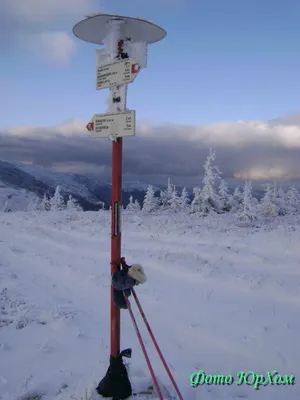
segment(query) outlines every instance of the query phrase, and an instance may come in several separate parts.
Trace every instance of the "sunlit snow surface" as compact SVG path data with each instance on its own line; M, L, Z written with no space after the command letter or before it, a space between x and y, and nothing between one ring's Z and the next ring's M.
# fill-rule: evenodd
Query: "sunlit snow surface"
M139 298L167 361L185 400L248 399L295 400L300 398L300 245L299 218L279 218L267 223L244 227L238 226L230 215L205 218L183 215L133 215L124 213L123 218L123 254L129 262L142 262L149 280L136 288ZM109 287L110 257L109 212L69 213L64 212L0 213L0 400L16 400L29 393L41 393L43 400L85 399L85 394L94 388L106 372L109 356ZM200 369L213 373L236 375L240 370L266 374L275 369L282 375L293 374L296 378L296 385L288 387L266 386L257 391L250 386L203 386L192 388L189 382L190 375ZM132 346L133 356L129 362L129 373L134 390L143 389L152 381L127 310L122 312L122 349ZM138 320L154 368L161 383L172 393L172 387L139 316ZM101 398L92 393L90 399Z

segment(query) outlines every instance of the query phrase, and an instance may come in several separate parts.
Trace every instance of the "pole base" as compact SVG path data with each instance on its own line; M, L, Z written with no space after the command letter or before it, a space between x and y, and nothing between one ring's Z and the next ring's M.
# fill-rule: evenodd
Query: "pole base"
M129 379L126 367L123 362L122 357L131 358L132 349L126 349L121 352L117 357L110 356L110 365L104 378L100 382L96 389L99 395L105 398L111 398L114 400L124 400L132 395L132 388Z

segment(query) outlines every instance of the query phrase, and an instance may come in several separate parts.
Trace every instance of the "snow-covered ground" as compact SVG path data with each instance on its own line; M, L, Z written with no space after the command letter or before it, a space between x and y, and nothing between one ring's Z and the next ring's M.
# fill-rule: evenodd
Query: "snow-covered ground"
M30 201L35 199L36 195L32 192L21 189L11 187L0 180L0 212L6 208L10 209L13 211L26 210Z
M300 246L299 218L278 218L262 226L238 227L230 215L199 219L186 215L132 215L123 213L123 253L129 263L142 262L149 280L136 289L151 326L185 400L250 399L295 400L300 398L300 345ZM94 213L41 212L31 213L0 213L0 400L16 400L28 393L44 393L42 400L86 399L85 394L94 388L106 372L109 356L109 289L110 255L109 212ZM239 371L252 371L266 375L275 369L282 375L294 374L296 384L292 386L266 386L257 391L251 386L243 385L190 387L190 374L202 369L208 374L231 374L235 377ZM122 311L122 349L132 346L133 356L129 362L129 374L134 390L148 385L150 375L127 311ZM139 316L138 320L152 363L161 383L172 392L172 388ZM95 394L91 394L90 399L100 398Z

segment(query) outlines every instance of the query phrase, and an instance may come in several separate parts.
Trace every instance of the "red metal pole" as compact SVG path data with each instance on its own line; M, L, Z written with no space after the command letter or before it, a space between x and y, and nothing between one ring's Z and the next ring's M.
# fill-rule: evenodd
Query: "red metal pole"
M122 146L123 142L121 137L112 143L112 204L111 227L111 275L119 269L121 254L121 215L120 215L122 200ZM111 316L110 326L111 356L116 357L120 354L120 309L115 306L113 299L113 288L111 285L111 299L110 318Z

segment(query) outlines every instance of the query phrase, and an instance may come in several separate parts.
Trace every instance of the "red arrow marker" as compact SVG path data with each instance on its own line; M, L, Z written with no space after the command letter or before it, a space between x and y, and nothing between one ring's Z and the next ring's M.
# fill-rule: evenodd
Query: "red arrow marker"
M88 131L93 131L94 129L94 123L93 122L89 122L86 127Z
M140 67L139 64L135 63L137 64L132 64L131 71L133 74L138 73L140 71Z

